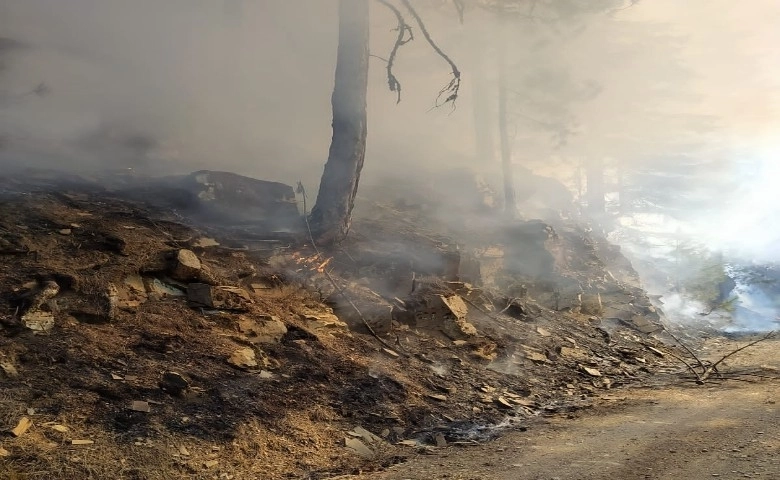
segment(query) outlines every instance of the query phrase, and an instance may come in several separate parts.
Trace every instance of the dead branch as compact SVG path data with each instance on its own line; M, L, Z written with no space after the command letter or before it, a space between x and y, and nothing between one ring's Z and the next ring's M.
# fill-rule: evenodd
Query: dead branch
M397 37L386 63L388 86L391 92L396 92L397 96L397 103L401 102L401 85L393 71L394 62L399 48L414 39L413 33L411 27L406 22L401 12L392 4L386 0L376 0L385 6L393 12L397 20Z
M437 54L449 64L453 78L440 90L435 103L435 107L439 107L451 103L454 107L458 96L461 83L461 73L456 65L445 52L444 53L431 37L422 19L411 4L409 0L401 0L402 3L412 16L420 29L425 39ZM440 101L444 96L444 102Z
M709 366L705 368L704 372L700 378L701 384L708 379L712 373L717 373L717 366L730 357L743 350L744 350L761 342L775 337L776 333L775 331L771 331L764 336L759 339L749 343L739 348L738 348L723 356L718 360Z

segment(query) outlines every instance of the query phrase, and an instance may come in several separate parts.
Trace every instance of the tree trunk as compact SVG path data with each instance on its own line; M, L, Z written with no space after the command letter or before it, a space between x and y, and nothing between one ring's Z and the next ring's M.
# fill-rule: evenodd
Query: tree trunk
M506 41L504 33L504 21L499 19L500 23L499 29L500 33L498 47L498 122L504 190L504 213L507 218L514 218L516 215L516 198L511 161L511 152L508 134L507 115L507 96L506 75L507 77Z
M472 77L473 114L475 141L475 159L477 165L492 165L494 158L494 147L493 138L491 134L493 125L490 101L491 97L489 93L489 87L485 72L484 55L484 45L480 44L479 48L475 49L474 61L472 67L474 71Z
M328 158L321 180L317 200L310 217L310 224L316 240L323 244L331 244L344 239L349 232L353 207L365 155L367 131L366 97L369 60L369 2L365 0L339 0L339 39L334 91L332 96L333 132Z

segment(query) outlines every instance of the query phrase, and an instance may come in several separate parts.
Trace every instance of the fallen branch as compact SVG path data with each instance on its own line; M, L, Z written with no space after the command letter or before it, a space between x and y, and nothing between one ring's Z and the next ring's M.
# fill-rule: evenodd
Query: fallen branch
M713 372L717 372L717 366L730 357L743 350L744 350L761 342L775 337L776 333L775 331L771 331L761 338L745 345L725 355L705 369L699 380L702 383L708 379Z

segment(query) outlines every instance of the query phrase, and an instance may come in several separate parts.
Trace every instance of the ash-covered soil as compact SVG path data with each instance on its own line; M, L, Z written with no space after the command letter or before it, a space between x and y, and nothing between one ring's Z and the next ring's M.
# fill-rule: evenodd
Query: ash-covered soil
M506 430L533 428L532 417L573 413L607 390L651 383L680 370L668 347L656 338L659 317L641 290L631 282L630 265L604 241L572 223L555 230L529 222L488 241L484 231L457 239L453 233L399 207L373 205L355 222L353 238L335 250L313 249L303 229L209 222L188 207L199 199L171 205L177 191L158 185L140 196L132 183L109 189L89 179L41 176L4 178L0 196L0 430L0 477L26 479L173 479L326 478L332 475L384 469L418 452L487 441ZM536 281L516 258L540 258L551 273L542 281Z

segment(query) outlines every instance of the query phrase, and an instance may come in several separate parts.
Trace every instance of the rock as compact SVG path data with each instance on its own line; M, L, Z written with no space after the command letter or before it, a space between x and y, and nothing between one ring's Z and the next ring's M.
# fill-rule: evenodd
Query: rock
M185 292L178 288L163 282L158 279L151 279L145 282L146 288L150 296L161 298L170 296L175 297L186 296Z
M300 218L294 190L291 186L280 183L261 180L226 172L202 170L181 179L181 186L196 196L202 214L206 214L211 221L226 223L237 222L242 223L248 221L255 225L259 224L270 230L297 227Z
M432 295L422 297L420 307L414 312L415 326L420 329L436 330L443 333L452 340L468 338L478 335L476 328L466 320L468 313L468 308L463 298L458 295L447 296L441 295Z
M51 312L39 310L35 310L26 312L21 318L22 324L27 328L33 331L42 332L48 331L54 326L55 322L54 314Z
M78 446L83 446L95 444L93 440L79 439L75 439L71 441L71 445Z
M373 443L379 443L383 440L378 436L374 434L362 427L358 426L353 429L349 434L355 436L362 438L365 442L370 444Z
M589 375L595 377L601 377L602 375L599 370L585 366L581 366L582 370Z
M174 395L179 395L189 387L189 382L179 373L171 371L166 371L163 375L159 385L162 390Z
M640 315L634 315L631 319L631 323L636 329L645 334L655 333L663 330L663 326L652 322L644 316Z
M445 402L447 401L447 397L445 395L435 394L428 394L427 397L440 402Z
M5 457L7 457L11 455L9 451L1 447L0 448L0 458Z
M529 349L525 349L524 354L526 359L539 363L548 363L548 359L546 355L540 352L531 350Z
M447 446L447 442L443 434L441 433L437 433L434 438L435 443L437 447L442 448Z
M541 327L537 327L536 330L539 335L543 337L550 337L551 335L551 333L547 330Z
M315 333L333 329L348 329L348 324L342 321L333 313L326 311L323 312L319 311L311 311L311 313L307 313L301 314L307 323L307 326Z
M262 316L254 318L240 316L238 322L238 328L240 332L247 336L250 342L258 344L269 344L278 343L284 336L287 332L287 327L278 317L272 316Z
M202 265L196 254L190 250L186 249L180 249L176 254L172 267L169 273L173 279L185 282L189 282L195 280L200 280Z
M145 401L134 401L130 404L129 409L135 411L149 413L151 410L149 403Z
M256 355L253 349L248 347L244 347L237 350L228 358L228 362L234 366L243 369L252 369L258 366L258 363L256 359Z
M225 310L242 311L248 310L249 306L252 302L251 298L247 292L239 287L225 286L213 286L203 283L190 283L187 287L187 297L189 302L195 306Z
M19 421L16 427L15 427L10 431L15 437L19 437L29 430L32 425L32 421L27 417L22 417Z
M599 293L591 294L593 293L585 293L581 295L581 299L580 312L585 315L601 315L603 312L603 307L601 297Z
M70 228L64 228L66 229L61 229L57 232L60 234L64 236L66 236L71 235L72 231Z
M504 408L509 409L513 409L514 407L508 400L503 397L498 397L495 401L498 405Z
M370 459L374 457L374 452L369 448L361 441L355 438L345 437L345 444L346 448L352 451L363 458Z

